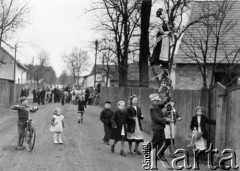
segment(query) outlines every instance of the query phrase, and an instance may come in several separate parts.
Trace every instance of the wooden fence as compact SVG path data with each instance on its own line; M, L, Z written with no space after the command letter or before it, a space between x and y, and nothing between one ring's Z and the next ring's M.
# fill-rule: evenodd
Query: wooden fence
M239 164L240 162L240 129L239 125L240 121L240 85L234 87L229 89L226 89L223 85L219 84L218 84L216 88L214 93L216 97L216 127L215 146L218 150L219 148L220 155L224 148L225 149L231 149L235 151L237 159L237 164Z
M141 106L142 112L144 116L144 119L142 123L144 131L151 134L151 121L149 108L151 103L149 99L149 94L153 93L158 91L155 89L141 88L134 87L134 88L111 87L107 88L106 87L102 87L100 97L100 102L102 106L106 100L107 101L108 100L112 102L112 109L115 110L117 109L117 102L120 100L124 100L128 105L129 103L129 97L134 94L136 94L139 98L139 105ZM195 115L195 107L199 105L200 105L201 100L201 90L174 90L172 99L176 101L176 110L180 113L182 117L182 121L177 123L176 142L176 146L181 148L186 147L187 143L185 139L186 134L190 132L190 123L193 115Z
M20 92L22 87L22 85L17 84L16 86L15 84L16 90L14 95L14 85L12 81L4 80L0 80L0 109L6 108L10 106L11 104L16 103L19 96L20 96Z

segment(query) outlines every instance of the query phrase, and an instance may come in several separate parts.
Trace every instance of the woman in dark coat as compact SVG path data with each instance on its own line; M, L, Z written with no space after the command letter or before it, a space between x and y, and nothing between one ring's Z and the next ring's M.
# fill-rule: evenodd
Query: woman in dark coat
M126 111L124 110L125 108L125 102L123 101L119 101L118 104L118 110L114 112L113 116L111 120L113 128L110 139L114 139L114 142L112 146L111 144L111 152L115 152L114 151L115 146L118 141L121 141L121 148L120 155L126 156L126 153L124 151L124 142L126 138L126 128L127 130L126 121Z
M127 109L127 139L129 143L129 154L133 154L132 149L132 142L135 142L135 149L133 150L136 154L141 155L141 153L139 150L139 146L140 142L143 142L143 137L141 121L144 118L141 112L141 109L138 105L137 107L138 102L138 98L136 96L132 96L130 99L130 105Z

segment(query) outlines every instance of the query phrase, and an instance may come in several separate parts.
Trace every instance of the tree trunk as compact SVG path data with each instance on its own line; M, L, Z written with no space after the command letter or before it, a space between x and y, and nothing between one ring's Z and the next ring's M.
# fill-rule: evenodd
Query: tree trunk
M127 81L127 77L128 71L127 73L127 68L124 68L120 66L118 72L119 70L119 87L127 87L128 86Z
M123 17L124 33L124 51L122 56L121 57L121 64L119 68L119 87L127 87L127 83L128 69L128 56L129 44L128 35L129 37L128 24L129 24L128 21L129 16L128 15L128 0L126 0L124 4L125 13L124 13Z
M149 53L150 55L149 48L149 31L148 33L150 17L151 12L152 0L142 0L141 11L141 32L140 43L140 47L139 66L139 86L142 87L149 87L148 61Z

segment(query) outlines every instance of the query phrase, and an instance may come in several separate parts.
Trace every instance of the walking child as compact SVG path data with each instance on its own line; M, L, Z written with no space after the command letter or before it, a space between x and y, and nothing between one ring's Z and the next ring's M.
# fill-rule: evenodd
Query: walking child
M126 139L126 119L127 115L124 109L125 109L125 102L123 101L119 101L118 104L118 110L114 112L113 116L111 122L112 120L113 130L111 136L112 139L114 139L114 142L112 146L111 144L111 152L114 152L115 145L116 145L118 141L121 141L121 148L120 155L125 156L126 156L126 153L124 151L124 142Z
M165 129L164 127L165 137L165 145L163 151L163 155L164 153L164 152L169 146L170 153L170 157L171 157L175 158L176 156L173 151L173 147L176 131L176 121L181 121L182 119L178 113L175 109L174 106L175 106L175 102L174 101L170 101L170 102L166 104L166 111L164 112L165 118L169 118L173 121L171 122L166 122Z
M61 115L61 109L57 108L55 108L54 111L52 118L51 123L50 131L53 132L54 136L54 144L63 144L62 139L62 134L64 126L64 121L63 123L64 117L65 116Z
M101 112L100 116L100 120L103 122L105 135L104 136L103 140L106 145L110 145L109 142L110 131L112 127L111 120L111 119L113 115L113 111L109 108L111 108L111 103L110 101L106 101L105 104L105 109Z
M27 105L28 103L27 97L24 97L24 96L20 98L20 105L15 105L10 108L13 110L17 110L18 112L18 132L19 136L18 141L18 145L17 149L23 149L23 146L21 145L21 141L24 135L26 126L27 126L27 122L29 118L29 112L33 112L32 113L38 110L38 107L30 107Z
M86 103L84 99L84 95L80 94L77 103L78 101L78 121L79 125L81 123L83 123L83 115L86 107Z
M135 154L140 155L142 154L139 149L139 145L142 141L143 143L143 137L141 120L145 118L144 117L141 111L141 109L138 105L138 97L134 95L130 98L130 105L127 109L126 111L127 113L127 140L129 144L129 154L132 154L137 153ZM132 149L132 143L135 142L135 147L133 151Z

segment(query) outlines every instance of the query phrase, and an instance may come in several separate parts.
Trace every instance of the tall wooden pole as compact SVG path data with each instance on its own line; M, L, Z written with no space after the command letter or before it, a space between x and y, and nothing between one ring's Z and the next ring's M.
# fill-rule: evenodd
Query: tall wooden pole
M96 49L95 56L95 68L94 71L95 69L94 74L94 88L96 85L96 68L97 56L98 42L98 40L96 40L95 43L95 51Z
M14 82L15 84L16 76L16 61L17 47L17 43L15 46L15 50L14 63L14 72L13 75L14 73L13 78L14 76L13 80L14 78Z
M14 66L13 81L14 85L13 90L13 103L17 102L16 101L16 67L17 63L16 59L17 53L17 45L16 43L15 48L14 62Z

